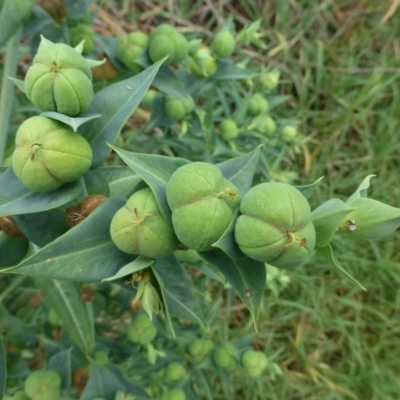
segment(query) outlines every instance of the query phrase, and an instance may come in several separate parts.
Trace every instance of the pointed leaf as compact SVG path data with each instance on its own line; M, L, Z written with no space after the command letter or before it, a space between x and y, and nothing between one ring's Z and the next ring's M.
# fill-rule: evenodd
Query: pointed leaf
M211 77L212 80L234 80L245 79L253 77L257 75L255 72L252 72L248 69L241 68L235 65L232 60L218 60L218 67L217 72L213 75Z
M110 277L104 279L101 281L106 282L116 280L124 277L129 275L129 276L136 272L140 271L151 266L154 262L154 260L143 256L138 256L136 259L131 262L120 269L117 273Z
M186 100L188 95L186 90L181 80L171 71L169 67L161 67L158 72L154 80L153 85L155 87L164 93Z
M106 62L106 58L101 59L103 60L98 60L86 59L86 60L91 69L98 67L102 65Z
M106 367L98 364L94 361L91 361L91 368L89 378L84 390L79 400L91 400L97 397L97 398L114 399L116 393L120 390L125 391L125 385L119 380L115 374Z
M110 190L110 197L123 197L128 198L132 194L134 190L137 186L142 180L139 176L134 173L131 168L126 167L122 166L117 166L113 167L102 167L95 170L104 177L108 183Z
M366 291L367 289L352 276L343 268L335 256L334 253L332 246L329 243L327 246L321 247L315 247L316 252L319 254L333 266L343 275L349 280L351 281L361 288L361 289Z
M12 237L5 234L4 232L0 231L0 268L16 266L26 255L29 247L29 241L24 237Z
M377 176L375 175L368 175L359 186L355 192L350 196L346 202L357 199L363 197L367 197L367 190L370 186L370 182L371 178Z
M0 335L0 398L2 398L5 393L6 386L7 372L5 353L2 341L2 337Z
M94 348L95 343L94 334L94 328L91 317L88 314L87 308L81 297L78 289L76 283L70 281L35 278L34 280L35 284L41 291L45 301L51 305L62 319L63 327L68 333L72 340L85 355L90 355Z
M72 359L71 355L73 347L61 351L53 355L49 360L47 364L47 368L56 372L60 375L61 379L61 389L67 389L71 386L72 366Z
M244 260L234 260L229 257L220 250L215 250L211 251L198 253L208 262L221 271L243 302L247 306L251 313L256 325L259 315L260 305L263 298L263 294L266 283L266 269L265 264L248 258Z
M57 112L49 111L45 111L47 112L43 112L39 115L46 117L53 118L51 119L57 120L64 123L68 125L72 128L74 132L76 132L80 125L84 124L84 123L99 117L102 115L98 114L83 114L78 117L71 117Z
M87 112L89 114L101 114L101 117L88 122L79 129L79 132L87 139L91 146L93 151L93 155L92 167L98 167L106 160L111 151L107 144L115 142L122 128L139 104L154 78L162 62L160 61L134 77L116 83L109 86L95 94L94 98Z
M324 177L320 177L318 180L311 184L307 185L299 186L295 186L298 190L302 192L303 196L307 199L311 196L317 187Z
M323 247L329 244L338 228L340 224L354 208L350 206L338 199L334 198L327 201L312 211L311 216L311 221L312 221L316 231L316 246Z
M239 208L235 212L231 222L228 228L217 242L212 245L212 246L220 249L225 252L226 255L233 259L245 259L247 256L243 253L242 253L237 244L234 238L234 230L237 220L239 216Z
M8 190L1 190L0 195L0 216L15 215L39 212L57 208L73 200L79 196L83 189L81 180L66 184L57 189L45 193L33 192L23 186L19 180L15 175L11 166L0 176L0 187Z
M194 289L193 285L186 272L178 261L174 255L166 258L156 260L152 268L153 271L156 276L161 288L165 301L165 305L169 313L183 319L189 320L204 326L207 326L201 309L193 294Z
M233 158L217 165L217 166L222 172L225 178L229 179L233 183L239 188L242 196L251 188L253 177L258 164L259 154L261 146L259 146L253 151L245 155Z
M13 81L16 86L24 93L25 93L25 85L24 81L16 78L10 77L8 77L9 79Z
M114 149L124 162L146 182L152 190L156 198L158 205L163 216L167 221L171 221L171 211L167 203L165 191L166 184L176 169L183 165L190 163L190 161L185 159L158 155L135 153L130 152L111 146Z
M118 209L125 205L125 199L114 198L101 203L88 218L40 250L17 266L3 271L26 275L57 279L62 279L78 281L99 281L113 275L124 265L131 260L132 256L122 252L115 246L111 239L109 229L112 218Z

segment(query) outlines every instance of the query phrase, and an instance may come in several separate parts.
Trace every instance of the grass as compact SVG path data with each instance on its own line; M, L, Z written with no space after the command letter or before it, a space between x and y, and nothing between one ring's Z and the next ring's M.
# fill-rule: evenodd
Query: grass
M291 2L275 1L194 2L182 1L147 1L141 10L147 18L143 19L137 14L139 24L151 24L168 20L181 26L208 30L232 14L238 27L263 16L263 37L269 48L260 54L256 49L247 49L257 63L264 63L267 67L280 66L283 78L282 92L293 96L283 114L288 117L297 117L301 122L301 131L306 137L302 153L296 160L302 183L309 183L325 175L318 190L311 200L314 206L332 197L344 199L351 194L366 175L375 174L369 196L397 207L400 196L399 163L399 57L400 14L393 12L400 2L363 0L353 1L304 1ZM274 380L267 374L257 385L239 375L234 384L235 398L258 399L333 399L397 399L400 391L399 358L400 318L399 311L400 257L398 253L400 238L397 232L387 239L374 243L336 241L334 245L341 263L369 290L364 292L348 282L316 256L306 265L287 273L292 281L277 297L266 290L264 310L254 345L264 349L281 368L284 374ZM239 319L243 325L229 331L232 340L252 333L250 323L243 314ZM221 388L221 397L214 398L226 398Z

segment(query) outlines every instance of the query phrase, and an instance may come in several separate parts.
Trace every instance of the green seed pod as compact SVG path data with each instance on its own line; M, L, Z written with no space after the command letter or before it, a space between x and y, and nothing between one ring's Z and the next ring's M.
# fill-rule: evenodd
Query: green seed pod
M287 125L282 128L282 132L281 135L283 140L287 142L290 142L294 140L297 134L297 129L295 126Z
M250 189L243 198L240 207L240 214L235 227L235 239L241 250L250 257L258 261L265 262L280 268L289 268L299 265L308 258L315 245L315 230L313 225L310 221L310 207L307 201L300 191L288 184L282 183L264 183Z
M67 182L72 182L83 176L90 169L92 158L92 151L87 141L65 124L45 117L35 116L24 121L18 129L15 142L16 148L12 157L12 165L15 174L28 189L37 192L44 192L56 189Z
M277 131L277 127L276 123L270 116L266 115L260 115L252 119L249 129L254 129L258 131L268 137L272 136Z
M28 99L37 107L43 111L55 111L70 116L75 116L81 114L87 110L93 98L92 75L90 67L86 60L73 48L65 44L49 44L39 50L33 60L33 64L29 69L25 78L25 88Z
M31 400L57 400L59 396L59 391L61 383L61 379L58 373L54 371L50 371L36 370L29 375L24 384L25 393L28 395Z
M263 89L268 90L268 91L273 90L278 86L280 77L280 74L278 70L277 70L265 73L260 76L260 82Z
M154 259L166 257L174 252L178 245L178 241L171 226L167 224L162 215L157 204L155 197L150 189L143 189L133 194L124 207L117 211L112 220L110 227L111 238L118 248L123 251L130 254L138 254Z
M186 400L186 395L184 391L182 389L178 388L174 388L170 390L162 395L161 400Z
M248 113L252 116L256 116L266 112L268 110L269 106L268 102L262 94L258 93L252 95L248 101L247 105L247 109Z
M185 368L181 363L177 362L172 362L166 367L164 372L166 381L172 383L176 383L181 381L185 379L187 372Z
M218 66L217 60L213 56L209 48L205 47L201 47L194 55L189 58L189 68L190 72L197 76L209 77L213 75L217 72Z
M241 362L248 375L252 377L259 377L268 365L268 359L264 353L258 351L252 350L247 350L242 356Z
M93 50L94 46L94 32L93 28L89 25L83 24L78 24L70 29L70 36L71 46L75 47L83 40L85 40L82 54L88 54Z
M152 322L147 314L140 314L134 318L132 322L129 326L127 331L127 335L130 341L135 342L133 343L138 343L144 346L152 342L155 337L157 333L157 330L155 326Z
M221 122L221 123L219 127L220 131L220 134L223 140L228 141L235 139L238 135L239 133L237 125L235 121L230 119L226 119Z
M204 361L214 348L214 344L211 340L201 339L197 339L190 343L188 347L188 353L190 357L190 358L194 364L199 364Z
M194 100L189 94L186 100L176 97L172 95L165 95L165 113L167 117L173 120L178 121L182 119L189 113L193 110L194 106Z
M212 49L215 54L220 58L226 58L231 56L235 49L235 40L232 34L229 31L225 30L218 33L214 38L212 44Z
M156 96L159 92L153 89L148 89L148 90L143 97L141 102L142 106L149 108L151 108Z
M117 40L116 54L119 59L131 70L138 73L143 70L143 67L139 65L136 61L137 59L143 52L147 47L149 43L149 36L143 32L137 31L121 37Z
M172 220L175 232L179 240L188 248L199 251L211 250L211 245L221 237L232 219L234 210L240 202L240 196L238 188L229 181L224 178L221 172L216 166L202 162L194 162L178 168L171 177L166 186L166 194L168 203L172 211Z
M189 46L188 42L185 37L181 33L177 32L173 37L173 41L175 49L174 65L178 64L185 60L187 58L189 50Z
M236 366L237 362L236 357L236 348L232 343L227 343L217 349L216 350L213 355L213 360L216 366L222 369L227 370L231 369Z

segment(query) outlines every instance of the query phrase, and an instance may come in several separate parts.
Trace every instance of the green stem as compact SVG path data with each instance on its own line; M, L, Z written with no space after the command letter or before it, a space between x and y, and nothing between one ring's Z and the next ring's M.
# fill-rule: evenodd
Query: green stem
M1 294L0 295L0 305L8 295L9 294L13 292L27 277L28 276L20 275L22 276L17 276L7 288L3 290Z
M14 91L14 82L8 78L15 76L17 67L19 46L22 32L22 28L19 28L15 35L7 42L5 62L2 79L0 103L0 166L3 164L9 128L9 122L13 103Z

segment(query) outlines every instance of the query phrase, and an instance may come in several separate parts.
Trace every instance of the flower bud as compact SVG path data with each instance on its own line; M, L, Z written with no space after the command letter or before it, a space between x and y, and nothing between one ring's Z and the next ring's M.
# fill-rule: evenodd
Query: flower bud
M165 95L165 113L167 117L173 120L178 121L182 119L189 113L193 110L194 106L194 102L193 98L189 95L186 99L182 99L171 95Z

